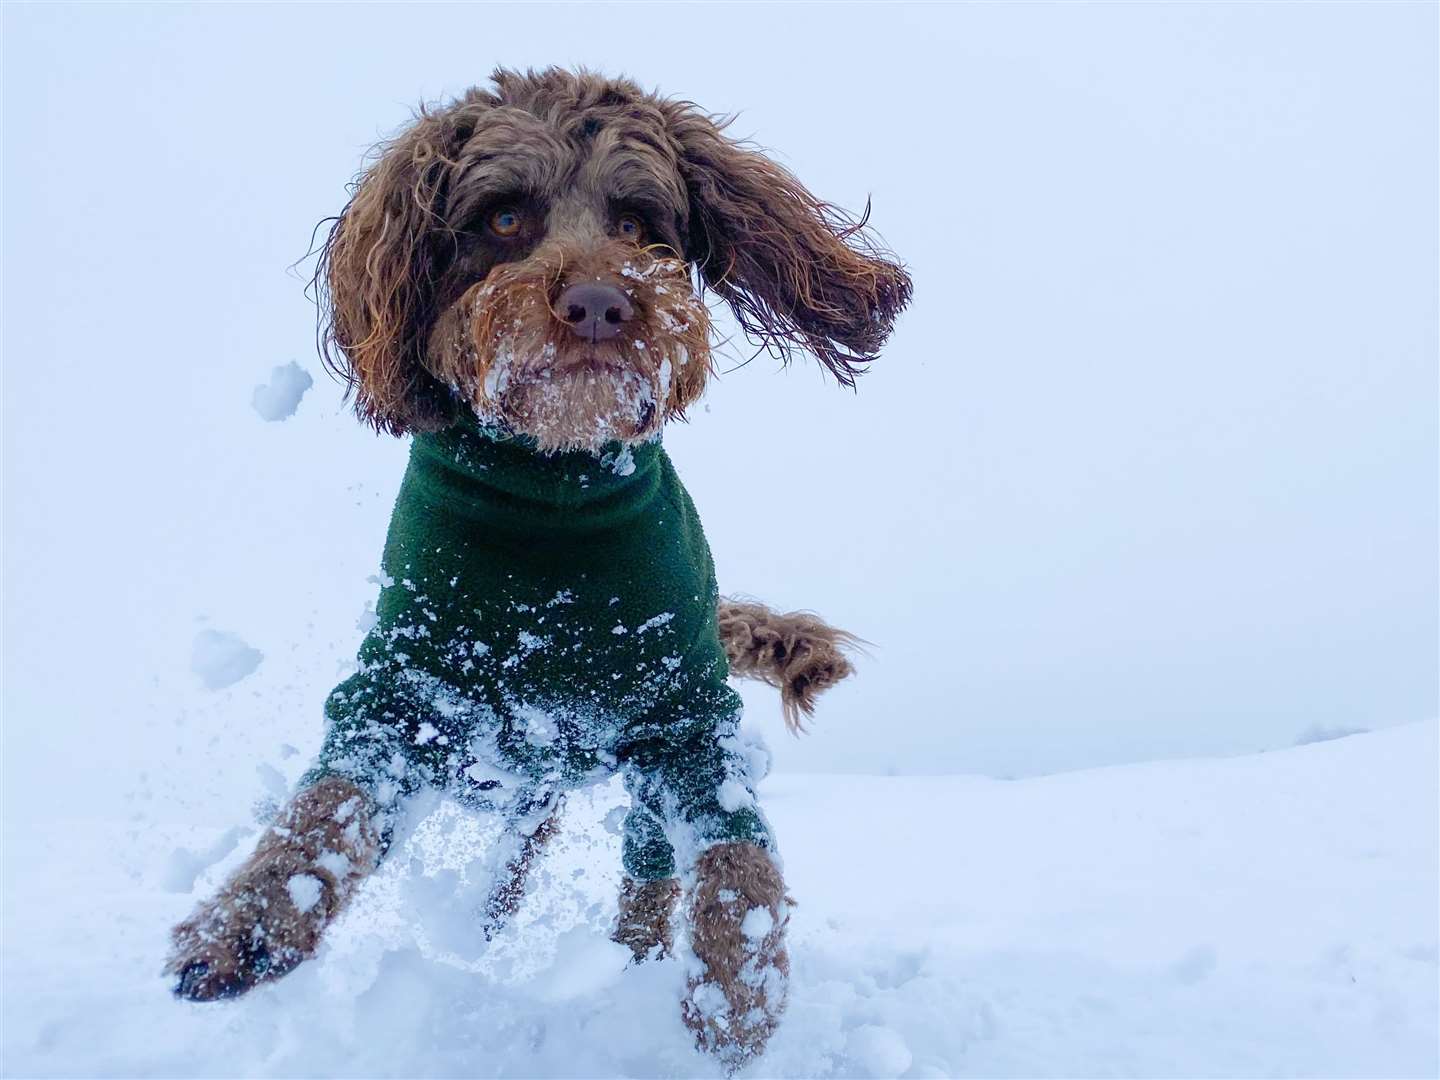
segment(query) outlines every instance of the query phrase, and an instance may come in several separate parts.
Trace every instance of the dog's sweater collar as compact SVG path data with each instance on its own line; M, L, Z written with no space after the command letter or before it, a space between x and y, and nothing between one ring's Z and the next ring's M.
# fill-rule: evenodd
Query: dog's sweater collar
M534 538L557 538L621 527L652 506L662 479L662 452L658 440L635 445L609 444L598 454L581 451L543 453L532 438L507 434L482 425L472 415L449 429L416 436L412 454L412 479L434 502L493 530Z

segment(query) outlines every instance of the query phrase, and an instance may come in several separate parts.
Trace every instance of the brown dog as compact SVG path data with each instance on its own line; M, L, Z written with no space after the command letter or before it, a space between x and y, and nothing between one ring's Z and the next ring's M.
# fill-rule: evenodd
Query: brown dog
M623 476L622 455L652 441L700 396L711 373L709 319L699 291L708 288L727 302L745 333L783 358L797 348L815 355L845 386L873 358L910 294L909 278L854 219L815 198L782 167L722 134L723 125L690 105L644 92L630 81L551 69L538 73L496 72L493 89L475 89L443 108L427 111L377 154L325 241L316 277L325 359L354 392L356 413L382 432L428 437L464 423L530 441L538 455L589 453ZM314 953L323 930L383 855L398 783L367 783L354 753L311 773L255 852L217 895L177 929L169 970L178 977L177 994L194 1001L233 996L283 973ZM734 1068L763 1049L785 1001L787 892L764 832L745 839L697 837L674 872L687 877L689 942L699 963L682 1014L701 1044ZM753 602L713 601L705 614L733 674L761 679L780 689L787 726L797 731L819 692L851 672L843 650L855 639L804 613L779 615ZM615 935L639 960L672 951L671 917L683 889L675 876L625 879ZM555 828L558 800L546 797L509 810L515 849L484 913L487 934L523 900L526 872ZM725 813L745 813L747 791L720 797ZM405 745L446 741L426 723Z

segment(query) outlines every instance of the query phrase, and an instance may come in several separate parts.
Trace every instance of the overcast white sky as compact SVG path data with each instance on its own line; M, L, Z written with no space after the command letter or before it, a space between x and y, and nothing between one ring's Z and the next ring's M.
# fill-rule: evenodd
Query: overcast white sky
M353 649L407 447L355 425L312 356L313 314L293 273L317 220L338 210L365 147L403 122L413 105L481 82L495 65L586 64L740 116L733 129L773 149L821 197L856 208L872 195L875 225L914 270L915 304L857 395L831 388L808 362L781 373L764 357L726 376L667 445L702 512L726 590L818 611L876 643L858 681L833 695L809 741L771 737L785 769L1036 772L1127 760L1284 746L1308 726L1383 726L1437 714L1437 9L1432 3L888 5L878 6L7 5L4 9L4 373L5 763L8 800L63 770L84 782L146 766L248 770L283 741L310 752L320 737L320 701ZM267 656L258 674L219 696L202 691L186 666L199 627L237 631ZM249 408L251 389L293 358L318 378L293 421L266 425ZM760 726L780 731L772 694L746 692Z

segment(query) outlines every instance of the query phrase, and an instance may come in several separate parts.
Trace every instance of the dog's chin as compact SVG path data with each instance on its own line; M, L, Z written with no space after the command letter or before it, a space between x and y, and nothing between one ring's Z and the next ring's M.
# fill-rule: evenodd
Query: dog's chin
M659 389L650 378L609 359L597 356L581 358L523 376L493 380L486 400L476 406L481 418L499 422L505 429L534 438L542 452L578 450L599 453L609 442L634 443L651 439L658 433L662 417L657 402Z

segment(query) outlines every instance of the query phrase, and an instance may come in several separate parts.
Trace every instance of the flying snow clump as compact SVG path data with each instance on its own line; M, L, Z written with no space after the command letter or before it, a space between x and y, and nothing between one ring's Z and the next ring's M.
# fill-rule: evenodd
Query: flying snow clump
M266 421L282 421L295 414L302 396L313 386L313 379L310 374L293 361L273 369L268 384L255 387L252 397L252 407Z
M193 641L190 666L192 671L199 676L207 689L216 690L229 686L245 678L257 669L263 658L263 653L253 648L238 636L232 633L206 629L198 633Z

